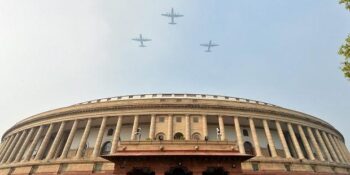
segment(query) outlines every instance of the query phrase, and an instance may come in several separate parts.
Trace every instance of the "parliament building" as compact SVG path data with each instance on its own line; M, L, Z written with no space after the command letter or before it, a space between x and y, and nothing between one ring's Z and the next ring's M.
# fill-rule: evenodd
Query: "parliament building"
M198 94L140 94L99 99L85 102L45 112L26 118L8 129L1 138L0 151L0 175L180 175L312 175L350 174L350 154L345 144L344 138L340 132L327 122L311 115L263 102L248 99L216 95Z

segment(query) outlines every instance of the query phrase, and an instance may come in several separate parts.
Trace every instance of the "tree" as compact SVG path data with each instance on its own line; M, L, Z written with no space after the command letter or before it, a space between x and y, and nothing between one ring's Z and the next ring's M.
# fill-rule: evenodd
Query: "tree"
M350 81L350 34L345 41L345 42L340 48L338 52L341 55L345 57L345 61L343 62L341 66L341 70L343 71L345 77L349 79ZM350 11L350 0L340 0L339 2L340 4L344 4L346 9Z
M340 0L339 2L340 4L344 4L346 9L350 10L350 0Z
M350 34L347 39L346 38L345 42L340 48L338 53L343 56L345 57L345 61L342 64L341 70L343 71L345 77L349 79L350 79Z

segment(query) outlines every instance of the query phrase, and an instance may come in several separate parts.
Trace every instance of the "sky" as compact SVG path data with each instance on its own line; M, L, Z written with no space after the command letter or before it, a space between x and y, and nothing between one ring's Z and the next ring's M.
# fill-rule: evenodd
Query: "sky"
M263 101L316 116L330 123L344 135L348 147L350 147L350 82L344 78L340 70L341 57L336 53L350 31L350 13L336 1L322 0L285 1L273 0L262 1L202 0L106 0L102 1L92 0L43 0L15 1L0 1L0 136L17 122L32 115L49 110L99 98L142 93L204 93L246 98ZM168 25L169 20L159 14L169 12L172 7L185 17L176 19L177 25ZM139 43L131 41L140 34L153 40L144 48L138 47ZM204 52L205 48L198 45L211 40L220 45L212 49L211 53Z

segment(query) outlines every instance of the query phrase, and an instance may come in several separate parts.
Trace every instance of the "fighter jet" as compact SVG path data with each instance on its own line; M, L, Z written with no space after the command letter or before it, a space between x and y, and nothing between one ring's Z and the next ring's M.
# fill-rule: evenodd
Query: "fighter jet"
M184 15L178 14L175 13L173 8L172 8L170 13L162 14L161 15L166 17L170 17L171 18L171 22L168 24L172 24L173 25L177 23L174 22L174 18L181 17L185 16Z
M207 47L208 49L204 51L207 52L211 52L210 48L211 50L211 47L220 46L217 44L212 43L211 39L208 44L200 44L200 46Z
M134 38L131 40L137 41L141 42L140 43L139 47L145 47L147 46L143 44L145 43L143 42L152 41L151 39L147 39L142 37L142 33L141 35L140 33L139 38Z

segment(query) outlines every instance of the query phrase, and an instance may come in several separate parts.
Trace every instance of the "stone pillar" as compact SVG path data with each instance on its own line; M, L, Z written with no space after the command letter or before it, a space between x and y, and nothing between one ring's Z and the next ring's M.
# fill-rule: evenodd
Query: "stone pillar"
M25 151L28 146L29 142L32 137L34 133L34 128L31 128L22 145L21 146L21 147L16 157L14 162L19 162L23 156L23 155Z
M224 141L226 139L225 135L225 131L223 117L224 116L220 115L218 117L219 127L221 135L221 141Z
M335 152L337 155L340 162L345 163L345 161L342 156L342 155L339 151L339 149L336 144L331 134L328 134L328 136L330 140L331 144L335 151Z
M47 161L53 158L54 155L57 150L58 145L62 138L62 134L63 135L66 123L64 120L61 124L59 129L56 135L52 145L48 153L48 154L45 159L47 160L45 161Z
M60 157L60 159L64 159L68 157L67 156L68 154L72 143L77 129L79 121L78 120L74 120L74 122L71 129L65 145L63 149L62 153Z
M257 156L259 157L263 155L262 154L259 142L257 135L255 126L253 118L249 118L249 123L252 135L252 138L255 149L256 155Z
M21 134L17 133L16 134L12 142L6 151L6 152L2 160L1 159L1 164L5 163L8 159L10 155L11 154L13 149L17 142L19 138L19 135Z
M149 138L152 140L156 139L155 138L155 131L156 117L155 115L151 115L150 127Z
M324 161L325 160L323 156L322 152L316 140L312 131L310 127L308 127L306 128L312 144L316 151L317 157L318 157L320 161Z
M68 135L67 135L66 131L64 131L62 136L59 142L57 147L57 151L55 151L55 153L53 157L53 159L59 159L59 158L62 153L64 146L67 141L67 139Z
M8 149L13 141L13 140L15 136L16 135L12 135L7 138L7 142L0 156L0 163L1 161L7 152Z
M78 159L82 157L83 155L84 148L86 144L91 128L92 119L90 118L89 118L85 127L85 129L79 145L75 158L76 159Z
M315 160L315 158L313 154L312 150L308 141L306 137L303 129L301 125L298 125L298 130L301 137L302 141L304 145L308 156L310 160Z
M191 130L190 125L190 116L187 114L185 117L185 140L190 140L191 139L190 128Z
M53 122L52 125L51 123L47 131L46 130L46 134L41 144L35 157L35 160L41 160L43 157L43 155L45 151L47 148L48 143L49 143L52 132L54 126Z
M348 158L347 155L347 154L344 150L337 137L334 136L333 139L339 150L339 151L343 158L346 164L347 162L349 164L350 163Z
M289 159L293 158L292 157L288 146L286 140L281 126L279 121L276 120L275 122L278 134L282 144L286 158Z
M33 140L23 161L29 161L31 158L33 154L33 152L36 146L37 145L40 138L42 134L44 128L43 124L42 126L40 126L36 133L36 134Z
M168 117L168 140L173 140L173 117L174 116L170 115Z
M234 116L234 123L236 135L239 149L239 151L241 154L245 154L245 149L244 147L242 134L241 132L239 120L237 116Z
M204 135L203 139L206 135L208 138L208 134L207 121L207 116L206 115L202 115L202 121L203 129L202 127L203 131L203 137Z
M17 134L16 132L16 135L11 144L8 148L4 157L2 158L1 163L2 164L6 162L7 162L7 159L8 161L10 155L15 153L13 151L13 149L18 141L20 135L19 131Z
M5 154L8 147L13 138L12 136L8 136L10 137L6 137L8 138L6 139L3 147L0 154L0 162L2 158L4 154Z
M134 120L131 136L131 140L135 140L136 136L134 135L136 134L139 123L139 116L137 115L134 116Z
M99 153L100 155L100 150L102 141L105 131L106 127L107 117L103 117L100 127L96 140L93 152L91 157L94 158L98 157Z
M113 136L111 151L111 154L115 153L117 148L117 144L119 140L121 130L122 124L122 118L123 120L122 116L118 116L118 120L116 125L115 132Z
M19 139L11 153L9 159L8 157L7 163L9 163L14 159L23 143L25 138L27 135L28 131L26 130L25 130L20 133L22 133Z
M344 142L342 141L344 140L339 140L340 145L342 146L346 156L348 159L350 164L350 153L347 148Z
M318 140L322 148L326 155L327 159L329 162L333 162L333 161L332 157L331 157L329 152L322 137L321 136L321 135L318 129L315 129L315 132Z
M298 156L299 159L303 159L305 158L303 154L299 144L293 128L291 123L289 123L287 124L290 135L294 146L297 152Z
M264 119L263 122L263 124L265 132L268 142L271 153L272 158L273 157L277 157L278 156L276 150L274 142L271 134L270 131L267 120Z
M344 153L344 158L345 156L347 160L350 165L350 154L347 149L344 143L341 139L336 138L337 143L338 142Z
M334 150L334 149L331 144L329 138L328 138L326 133L323 131L321 131L322 135L325 140L326 144L330 151L331 155L334 159L336 162L340 162L340 161Z

